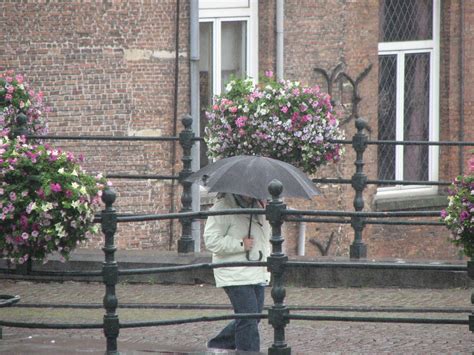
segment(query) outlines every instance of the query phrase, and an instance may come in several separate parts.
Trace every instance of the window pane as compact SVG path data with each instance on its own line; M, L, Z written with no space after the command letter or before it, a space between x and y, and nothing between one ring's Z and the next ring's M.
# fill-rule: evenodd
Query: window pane
M415 141L429 141L429 115L430 53L419 53L417 54L407 54L405 57L405 84L404 107L404 140ZM414 146L404 146L404 180L428 181L428 146Z
M379 81L378 114L378 140L395 140L396 136L396 87L397 61L395 55L387 55L385 56L379 56ZM387 180L391 180L395 179L395 145L378 145L378 175L379 179Z
M379 38L379 42L407 41L432 39L433 15L433 0L381 0L380 5L380 12L379 16L380 20Z
M212 45L213 41L213 24L209 22L202 22L200 25L200 51L199 68L200 90L200 136L204 137L204 129L207 123L207 120L205 116L205 112L207 108L211 103L213 94L213 51ZM202 142L200 144L200 155L201 167L208 164L207 151L206 143Z
M242 77L246 74L247 70L246 65L246 56L247 54L246 49L247 45L246 41L247 23L246 21L230 21L228 22L222 22L221 35L221 91L223 92L231 76Z

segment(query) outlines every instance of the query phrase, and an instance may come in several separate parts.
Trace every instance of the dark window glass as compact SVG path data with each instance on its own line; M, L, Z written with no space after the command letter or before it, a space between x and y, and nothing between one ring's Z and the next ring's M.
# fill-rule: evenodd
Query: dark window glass
M409 141L429 141L429 113L430 57L430 53L418 53L416 54L406 54L405 59L404 118L404 140ZM429 164L428 153L428 146L416 145L404 146L404 180L408 180L427 181Z
M379 33L379 42L409 41L420 40L430 40L433 36L432 30L433 26L433 0L380 0L380 9L379 22L380 26Z
M396 120L397 64L396 55L384 55L379 57L379 81L378 114L378 140L395 140L396 136ZM378 146L378 175L379 179L387 180L391 180L395 179L395 145L382 144Z

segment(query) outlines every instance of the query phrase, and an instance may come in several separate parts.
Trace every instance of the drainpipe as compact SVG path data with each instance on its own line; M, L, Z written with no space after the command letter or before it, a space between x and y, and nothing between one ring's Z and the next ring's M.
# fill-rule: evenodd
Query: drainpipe
M284 74L284 0L277 0L276 3L276 76L277 80L283 80Z
M190 50L190 95L191 115L193 120L192 127L196 137L199 137L200 133L200 119L199 108L200 104L199 99L199 56L199 0L190 0L190 36L189 40ZM200 142L196 140L191 152L192 160L191 168L194 172L200 169ZM195 219L192 224L192 236L195 243L195 252L199 252L201 243L201 234L200 221ZM192 210L195 212L200 211L200 192L198 184L193 184L192 189Z
M277 80L284 80L284 0L277 0L276 3L276 76ZM298 229L297 256L305 256L306 223L300 221Z
M464 116L464 88L465 90L464 72L465 63L464 54L464 0L460 0L460 54L459 52L460 60L460 93L459 106L460 104L459 134L458 138L460 142L463 142L465 137L464 132L464 127L465 123ZM462 174L464 173L464 151L463 146L459 146L459 163L460 169L459 173Z
M180 34L179 30L180 26L179 18L180 12L180 0L176 0L176 10L175 33L175 58L174 75L173 120L173 126L172 135L177 137L178 106L179 72L179 40ZM172 180L171 183L169 196L170 204L170 213L175 213L175 180ZM171 175L175 175L176 153L176 142L172 142L171 147L171 158L170 162L171 166ZM172 218L169 222L169 249L170 251L174 243L174 221Z
M305 240L306 226L306 222L299 222L298 238L297 253L298 256L304 256L305 254Z

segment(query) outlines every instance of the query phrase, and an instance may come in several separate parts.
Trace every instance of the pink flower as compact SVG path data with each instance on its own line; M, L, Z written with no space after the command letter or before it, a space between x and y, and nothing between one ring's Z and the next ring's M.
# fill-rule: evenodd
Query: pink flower
M326 152L325 159L326 161L330 161L332 160L334 156L332 152L328 152L327 154Z
M245 126L246 122L248 119L248 117L244 116L239 116L235 121L235 122L237 126L237 127L241 128L241 127Z
M13 93L15 89L12 85L8 85L7 88L7 93L11 94Z
M464 210L464 211L461 212L460 217L460 221L463 222L465 220L470 218L470 216L469 212Z
M37 158L39 154L28 151L24 154L26 154L30 160L34 163L37 161Z
M293 123L299 118L299 114L298 112L294 112L291 117L291 122Z
M6 77L5 78L6 82L11 83L13 81L13 77L9 76L8 76Z
M46 198L45 197L45 194L43 189L41 187L40 189L36 191L37 195L42 199Z
M19 74L17 76L16 74L16 79L18 83L18 84L22 84L24 80L24 79L23 75Z
M271 70L267 70L266 72L265 70L265 76L269 78L273 77L273 72Z
M57 160L59 156L59 152L54 150L50 152L50 155L49 160L51 161L55 161Z
M55 192L59 192L62 191L62 188L60 184L58 183L51 183L50 185L51 191Z
M11 94L7 94L6 93L5 98L7 101L11 101L13 97L12 96Z
M9 195L11 201L15 201L17 196L16 197L16 193L15 192L11 192Z
M311 121L312 117L311 115L307 114L308 115L303 115L301 119L303 122L307 122Z
M28 226L28 217L26 215L22 214L20 217L20 223L23 228L23 230L27 230L26 229Z
M280 107L282 108L280 109L283 113L287 113L288 111L288 107L286 106L282 106L284 107Z
M229 109L230 112L232 113L236 113L238 110L239 109L235 106L231 106Z

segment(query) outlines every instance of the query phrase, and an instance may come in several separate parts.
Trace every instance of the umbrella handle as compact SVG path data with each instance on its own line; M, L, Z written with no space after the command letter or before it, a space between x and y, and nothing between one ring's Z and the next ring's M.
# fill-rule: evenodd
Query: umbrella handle
M249 261L261 261L263 259L263 255L262 251L259 250L259 256L258 260L251 260L250 257L250 251L246 251L246 259Z
M253 216L251 213L250 218L248 233L248 238L250 239L251 228L252 224ZM250 259L250 251L246 251L246 259L249 261L253 261L251 260ZM263 257L263 255L261 251L259 251L259 259L255 261L261 261ZM254 206L254 202L252 200L252 207Z

